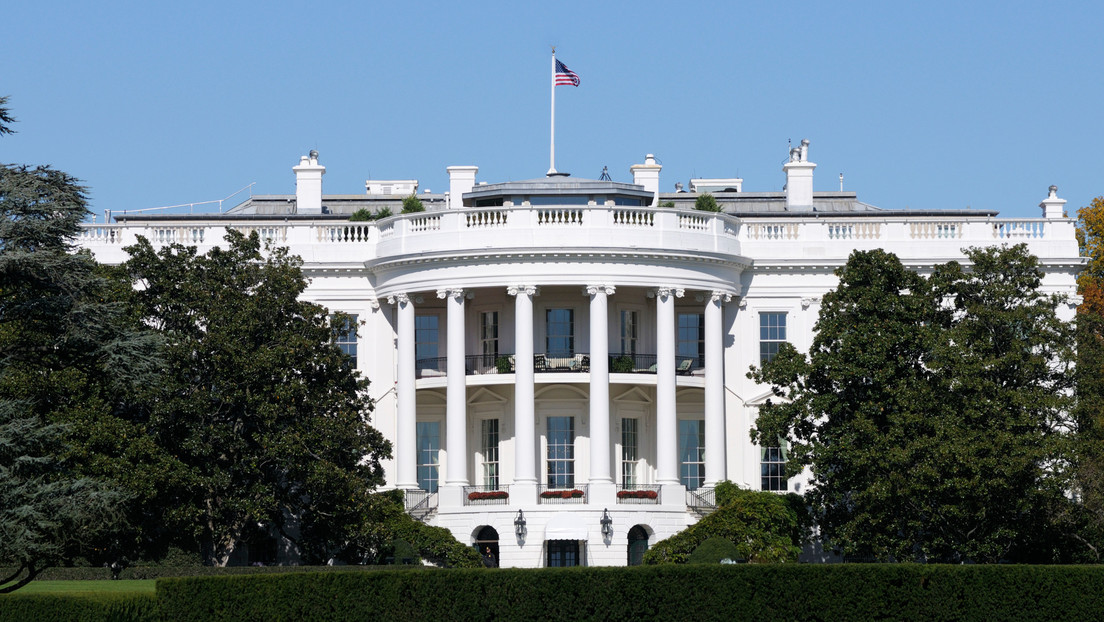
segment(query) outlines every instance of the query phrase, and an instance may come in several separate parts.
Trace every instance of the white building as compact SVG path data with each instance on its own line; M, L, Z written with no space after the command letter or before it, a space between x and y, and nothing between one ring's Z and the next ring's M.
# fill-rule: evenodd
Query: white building
M752 446L748 432L769 390L748 380L745 373L787 341L807 350L822 297L837 281L833 273L855 249L887 248L919 272L962 256L966 246L1024 242L1043 262L1045 291L1073 295L1080 261L1073 226L1052 186L1038 219L999 219L994 211L887 211L860 202L852 192L815 192L807 141L791 151L785 193L743 193L741 179L697 179L690 188L712 192L725 213L692 211L696 192L660 193L660 167L651 155L630 168L632 183L570 178L560 174L527 181L476 185L477 166L449 167L449 193L419 195L428 211L400 216L402 195L416 192L417 180L368 181L365 195L323 195L324 169L313 151L295 167L296 195L254 196L225 214L117 216L114 224L85 226L81 243L106 263L124 261L123 248L141 234L157 245L180 241L204 251L221 241L226 228L257 232L303 258L310 300L359 318L359 336L342 340L364 375L371 379L377 406L372 423L394 443L394 459L385 463L388 485L406 490L410 511L421 520L449 528L460 541L495 547L502 566L624 565L652 544L694 523L712 505L711 487L724 478L753 489L803 491L804 478L783 478L781 449ZM372 222L348 222L353 210L388 207L395 216Z

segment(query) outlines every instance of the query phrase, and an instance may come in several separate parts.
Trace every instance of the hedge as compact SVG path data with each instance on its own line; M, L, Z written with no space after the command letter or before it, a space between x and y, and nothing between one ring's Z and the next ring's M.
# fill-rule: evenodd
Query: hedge
M1104 567L1070 566L971 566L842 564L837 565L671 565L624 568L395 570L370 573L326 573L161 579L157 584L157 598L163 620L326 620L371 619L407 620L444 619L482 620L503 619L540 620L688 619L707 620L762 619L797 620L1021 620L1034 619L1095 620L1104 619Z
M88 622L110 620L122 622L153 622L159 620L156 596L148 594L109 593L85 596L52 595L48 594L21 594L17 592L0 596L0 622L57 621Z
M136 580L145 580L169 577L212 576L316 572L337 572L390 569L392 566L378 565L338 565L334 566L229 566L225 567L201 566L174 567L168 566L133 566L122 569L119 579ZM111 580L111 570L103 567L51 567L42 571L34 580L65 581L92 580ZM0 568L0 576L11 574L15 569Z

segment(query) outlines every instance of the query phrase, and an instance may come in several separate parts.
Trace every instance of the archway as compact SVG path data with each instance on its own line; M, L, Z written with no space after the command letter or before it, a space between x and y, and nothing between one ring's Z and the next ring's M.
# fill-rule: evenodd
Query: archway
M644 554L648 549L648 532L642 525L636 525L629 530L628 535L628 557L627 564L630 566L641 565Z
M499 547L499 536L497 531L491 526L484 526L476 532L473 545L482 557L485 553L486 549L489 548L494 560L494 567L500 566Z

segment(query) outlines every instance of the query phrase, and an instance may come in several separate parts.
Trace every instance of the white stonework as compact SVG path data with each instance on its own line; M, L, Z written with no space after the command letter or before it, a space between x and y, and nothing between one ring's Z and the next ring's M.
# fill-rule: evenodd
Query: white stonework
M694 212L695 192L660 193L656 158L631 167L633 183L555 177L475 185L475 166L449 167L450 193L420 195L426 212L401 215L401 197L370 186L364 195L324 195L316 152L295 167L296 195L256 195L225 214L116 216L116 223L85 226L79 243L104 263L124 261L124 247L145 235L156 247L177 241L207 251L230 229L256 233L302 257L310 283L305 298L358 317L358 369L371 380L376 404L371 423L394 443L395 456L384 462L389 487L404 488L414 516L449 529L461 542L495 540L501 565L531 567L570 561L591 565L622 565L630 562L630 533L651 545L697 521L715 483L727 479L752 489L806 490L808 475L774 480L747 431L771 391L748 380L746 372L779 339L808 349L822 296L838 284L834 273L855 249L884 248L921 273L949 260L963 260L965 247L1024 242L1042 261L1044 291L1072 296L1081 265L1072 221L1053 187L1042 203L1043 219L1000 219L994 211L886 211L863 203L851 192L814 192L806 140L783 167L788 177L786 193L744 193L739 179L706 179L724 213ZM396 215L373 222L348 222L348 215L361 208L376 213L385 206ZM603 536L601 519L608 511L613 534ZM506 499L469 499L497 489ZM525 521L525 536L514 534L520 509ZM1061 312L1072 319L1074 306L1064 305Z

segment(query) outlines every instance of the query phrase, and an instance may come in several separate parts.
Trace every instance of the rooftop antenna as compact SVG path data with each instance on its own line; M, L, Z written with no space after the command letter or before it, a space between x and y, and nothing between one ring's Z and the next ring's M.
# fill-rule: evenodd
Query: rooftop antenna
M608 172L608 167L604 166L600 177L600 181L612 181L612 180Z

